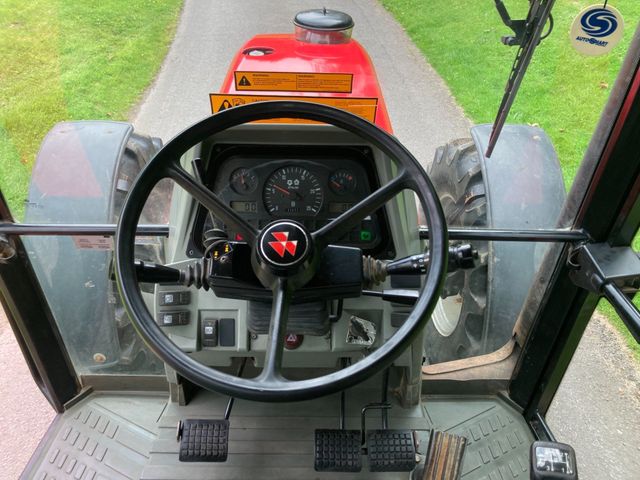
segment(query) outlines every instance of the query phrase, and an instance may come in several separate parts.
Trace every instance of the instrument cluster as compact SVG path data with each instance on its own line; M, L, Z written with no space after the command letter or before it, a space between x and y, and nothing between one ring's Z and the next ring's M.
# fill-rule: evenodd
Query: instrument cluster
M311 231L318 229L349 209L379 187L370 150L359 147L296 147L216 146L208 163L207 185L235 211L251 224L260 229L275 220L286 218L303 224ZM365 219L341 240L340 244L356 246L372 253L389 248L383 234L387 229L383 210ZM200 207L199 219L194 230L193 243L202 245L204 233L212 229L223 229L230 240L242 241L242 236L229 225L223 225Z

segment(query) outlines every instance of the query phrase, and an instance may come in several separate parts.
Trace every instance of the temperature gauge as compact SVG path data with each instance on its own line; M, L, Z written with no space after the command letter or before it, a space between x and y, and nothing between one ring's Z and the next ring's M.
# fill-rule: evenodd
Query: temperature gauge
M246 168L238 168L232 172L229 181L233 190L239 194L246 195L256 191L258 184L258 178L253 172Z
M338 195L342 195L348 193L354 192L356 187L356 179L354 175L349 171L344 169L334 171L329 178L329 186L332 191Z

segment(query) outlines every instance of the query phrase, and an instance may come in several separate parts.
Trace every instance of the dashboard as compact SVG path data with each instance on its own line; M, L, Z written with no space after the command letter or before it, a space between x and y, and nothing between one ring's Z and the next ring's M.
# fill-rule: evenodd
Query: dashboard
M218 144L211 147L204 183L229 206L252 225L261 229L274 220L286 218L298 221L311 231L318 229L340 215L379 187L371 149L362 147L267 146ZM395 256L384 209L368 217L340 240L339 244L361 248L365 253L383 258ZM189 256L196 257L203 253L210 232L224 231L229 240L242 241L242 235L212 216L200 205L188 250Z
M303 224L311 231L317 230L385 184L397 173L376 147L349 142L360 140L348 133L320 126L290 127L284 133L260 124L250 124L222 136L214 137L198 145L184 161L184 168L195 158L199 158L199 175L206 186L254 227L261 228L278 219L287 218ZM235 357L250 357L258 368L263 362L270 325L270 302L251 298L230 297L191 287L157 284L153 301L154 317L175 344L198 361L210 366L229 367ZM285 367L335 368L345 357L357 362L365 350L381 346L406 317L406 307L363 296L336 301L299 299L290 306L287 324L288 333L294 334L299 342L286 351L283 360ZM405 214L415 215L415 201L412 192L404 192L365 219L336 244L358 248L362 253L382 260L395 258L419 251L421 242L416 237L399 233ZM172 209L182 212L183 223L176 224L175 248L170 247L170 265L185 269L204 256L207 249L227 248L225 240L242 241L242 236L232 227L215 218L186 191L180 189L172 196ZM369 338L374 344L353 343L351 331L355 324L373 325L377 333ZM404 355L395 365L404 365L412 357Z

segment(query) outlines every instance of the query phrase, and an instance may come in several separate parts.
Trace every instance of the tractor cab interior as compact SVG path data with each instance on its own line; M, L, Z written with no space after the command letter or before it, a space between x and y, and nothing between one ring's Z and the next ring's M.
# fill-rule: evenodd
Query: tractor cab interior
M24 222L14 222L4 200L0 197L0 287L2 302L38 385L59 413L25 470L24 478L194 479L293 478L578 478L572 447L557 442L543 418L600 295L613 299L632 327L639 315L627 298L640 271L629 245L638 226L638 158L627 156L638 144L640 38L637 34L575 183L567 194L551 141L540 127L505 125L496 143L491 125L474 126L468 139L456 140L438 149L426 170L394 135L369 55L351 36L353 21L344 13L318 10L297 15L294 34L258 35L239 50L221 90L210 98L213 114L165 141L136 132L130 124L104 121L65 122L55 126L44 140L34 168Z

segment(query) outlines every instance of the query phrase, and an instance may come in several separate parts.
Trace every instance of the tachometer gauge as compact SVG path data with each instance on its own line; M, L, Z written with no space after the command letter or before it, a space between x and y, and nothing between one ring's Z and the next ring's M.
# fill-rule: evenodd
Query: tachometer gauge
M244 195L252 193L255 191L258 185L258 178L253 172L246 168L238 168L232 172L229 181L233 190L237 193Z
M355 191L356 185L356 179L354 175L350 171L343 169L334 171L329 178L329 186L332 191L339 195L349 193Z
M323 190L316 176L304 168L296 166L288 166L275 171L266 181L263 194L264 206L270 214L276 216L316 216L323 204Z

